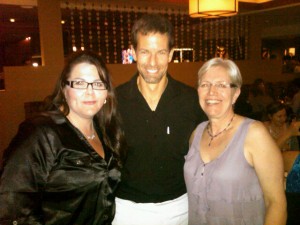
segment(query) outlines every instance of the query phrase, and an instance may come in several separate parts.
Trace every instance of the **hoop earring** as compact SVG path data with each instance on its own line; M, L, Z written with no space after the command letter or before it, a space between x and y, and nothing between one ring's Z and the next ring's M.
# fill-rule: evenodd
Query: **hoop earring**
M106 98L104 101L104 104L106 104L107 100L106 102Z

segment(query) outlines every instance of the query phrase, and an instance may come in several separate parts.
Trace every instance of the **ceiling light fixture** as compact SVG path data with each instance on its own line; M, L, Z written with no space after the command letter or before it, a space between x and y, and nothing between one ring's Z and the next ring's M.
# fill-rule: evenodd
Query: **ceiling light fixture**
M238 2L254 3L259 4L269 2L274 0L189 0L189 15L193 18L201 17L204 18L214 18L232 16L237 14L238 12Z
M274 0L239 0L239 2L254 3L261 4L259 3L264 3L269 2Z
M189 15L193 18L199 17L206 18L214 18L232 16L237 14L238 10L238 0L189 0Z

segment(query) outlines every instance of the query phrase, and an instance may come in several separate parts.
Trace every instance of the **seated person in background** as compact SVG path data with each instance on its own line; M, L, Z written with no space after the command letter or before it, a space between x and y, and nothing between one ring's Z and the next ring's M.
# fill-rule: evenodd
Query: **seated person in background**
M287 119L288 118L286 105L282 103L278 102L273 102L267 106L267 113L269 120L264 122L265 125L276 142L281 150L283 151L290 150L299 150L299 144L296 136L299 136L300 134L299 130L300 126L300 122L294 121L293 119L290 123Z
M300 223L300 218L299 214L300 210L300 151L286 151L281 154L283 154L284 166L285 172L287 172L286 187L287 209L288 212L287 225L299 225Z

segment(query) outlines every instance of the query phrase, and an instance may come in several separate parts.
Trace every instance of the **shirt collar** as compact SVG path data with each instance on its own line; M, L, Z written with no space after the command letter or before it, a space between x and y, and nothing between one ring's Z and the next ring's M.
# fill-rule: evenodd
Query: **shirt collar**
M175 80L168 74L167 73L168 82L167 86L164 92L163 91L163 95L170 97L176 96L176 95L180 94L179 91L178 87L177 89L177 84L176 80ZM130 82L129 80L130 89L128 93L128 97L131 98L136 98L139 96L141 96L141 94L138 88L137 84L138 72L131 78Z

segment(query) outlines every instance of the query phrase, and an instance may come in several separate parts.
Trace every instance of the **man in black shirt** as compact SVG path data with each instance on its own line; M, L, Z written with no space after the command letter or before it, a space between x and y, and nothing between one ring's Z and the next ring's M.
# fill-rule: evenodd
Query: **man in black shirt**
M186 191L183 174L184 156L188 153L190 135L197 125L204 120L205 116L200 107L196 90L174 79L167 73L168 63L172 60L174 40L173 35L173 28L169 21L163 17L155 14L147 14L135 23L132 30L133 57L137 64L137 74L128 82L120 86L116 90L120 113L123 121L123 127L128 146L128 157L122 172L122 181L117 193L116 206L116 215L112 225L182 225L187 224L187 213L188 209Z

